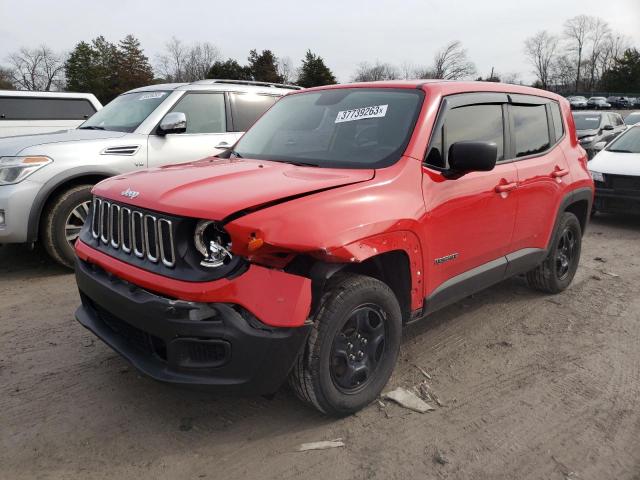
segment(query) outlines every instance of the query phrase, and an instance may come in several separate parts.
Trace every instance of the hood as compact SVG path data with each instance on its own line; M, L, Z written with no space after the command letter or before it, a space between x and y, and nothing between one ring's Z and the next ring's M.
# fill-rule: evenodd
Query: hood
M186 164L168 166L126 174L108 179L98 184L94 189L94 194L139 207L175 215L217 220L222 220L235 213L251 210L313 193L346 185L374 179L375 169L333 169L299 166L278 162L261 161L248 159L226 159L212 158ZM121 194L127 190L139 193L133 198Z
M111 138L118 138L127 134L122 132L95 130L70 129L51 133L35 134L0 138L0 156L12 156L19 155L22 150L31 147L64 142L70 142L99 140Z
M590 170L606 174L636 176L640 176L640 154L632 153L611 152L604 149L596 155L593 159L588 162L588 168Z

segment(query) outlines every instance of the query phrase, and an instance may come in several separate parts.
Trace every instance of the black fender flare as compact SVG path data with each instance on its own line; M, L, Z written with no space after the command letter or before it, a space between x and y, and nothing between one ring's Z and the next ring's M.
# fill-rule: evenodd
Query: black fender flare
M76 167L57 174L42 185L32 204L28 218L27 241L29 243L35 242L38 238L41 215L47 202L50 198L53 192L66 183L81 177L96 176L105 177L105 178L117 175L121 173L114 170L102 169L97 169L94 167Z
M552 230L551 235L548 241L546 249L548 252L555 237L561 219L562 213L566 211L569 206L580 201L587 201L588 206L587 208L587 212L582 233L584 236L584 231L585 231L590 219L590 213L592 208L594 193L592 189L588 187L581 187L567 193L563 198L557 211L553 229Z

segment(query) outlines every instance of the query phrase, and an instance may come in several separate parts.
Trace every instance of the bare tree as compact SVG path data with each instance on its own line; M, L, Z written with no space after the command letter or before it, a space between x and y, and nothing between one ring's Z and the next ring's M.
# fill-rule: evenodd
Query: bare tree
M353 79L356 82L363 82L399 79L400 75L396 67L390 64L377 62L372 65L366 62L360 63Z
M522 85L523 84L520 73L516 72L508 72L500 75L501 81L503 83L518 85Z
M60 85L64 70L64 60L61 55L55 53L47 47L43 45L34 49L22 48L8 57L10 68L12 82L17 88L25 90L48 91Z
M534 71L543 89L547 89L549 87L552 75L552 68L555 54L558 43L558 39L554 36L549 34L545 29L525 40L525 53L529 61L534 67Z
M577 66L575 70L576 75L575 80L575 87L576 91L579 90L580 79L585 45L592 27L594 19L592 17L584 15L579 15L566 21L564 25L564 36L569 42L569 49L575 53L577 57Z
M568 93L575 87L576 71L576 64L568 55L561 55L556 57L552 67L552 73L553 83L559 86L561 91Z
M607 42L611 35L611 31L607 23L603 20L599 18L593 18L590 31L588 37L590 41L590 54L588 59L589 89L593 91L599 76L598 66L600 65L600 57L605 53Z
M476 68L473 62L468 59L466 49L464 49L460 41L452 41L441 50L437 52L434 58L433 72L434 78L453 80L461 79L466 77L470 77L476 73Z
M187 48L186 60L184 64L184 72L183 81L190 82L198 80L205 79L213 63L221 59L220 52L214 45L208 42L197 43Z
M288 84L295 82L295 73L292 64L291 58L287 56L288 57L279 57L277 60L277 71L278 75L282 77L283 83Z
M189 53L187 48L177 37L172 37L170 41L165 44L165 53L157 57L157 70L160 76L168 82L181 82L185 81L185 69Z

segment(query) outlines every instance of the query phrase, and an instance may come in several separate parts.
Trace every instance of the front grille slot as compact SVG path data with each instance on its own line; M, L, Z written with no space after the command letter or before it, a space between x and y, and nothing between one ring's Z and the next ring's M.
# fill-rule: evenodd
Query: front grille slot
M91 233L92 237L107 246L116 250L120 250L126 254L133 254L137 257L155 263L161 262L165 266L171 268L175 266L176 259L172 221L138 210L120 205L98 198L93 199L93 216L91 220Z

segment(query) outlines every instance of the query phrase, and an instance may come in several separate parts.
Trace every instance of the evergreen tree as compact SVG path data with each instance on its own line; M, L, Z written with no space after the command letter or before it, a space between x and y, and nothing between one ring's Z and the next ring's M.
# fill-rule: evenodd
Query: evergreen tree
M323 58L314 54L309 50L307 50L305 57L302 61L297 84L303 87L308 88L316 86L335 84L337 83L335 77L331 71L325 64Z
M273 53L269 50L263 50L261 54L258 54L256 49L251 50L248 58L250 71L254 80L259 81L277 83L283 83L283 78L278 74L277 63L277 59Z
M0 68L0 90L14 90L15 88L11 79L11 72L8 70L1 67Z
M230 58L226 62L217 61L212 65L207 75L207 78L218 79L243 80L252 80L251 68L245 66L241 66L237 61Z
M81 40L70 54L65 64L66 90L76 92L88 92L96 94L100 89L99 84L101 79L95 77L95 66L97 62L96 53L90 44Z
M90 44L83 41L77 44L69 56L65 64L66 84L66 90L93 93L104 105L125 91L153 83L153 73L152 68L142 50L139 41L131 35L127 35L117 46L107 40L102 36L96 37Z
M633 48L625 51L621 58L616 59L612 68L604 72L602 78L603 85L607 90L622 92L640 92L640 50Z
M153 82L153 71L148 59L144 54L141 48L140 43L133 35L127 35L124 39L119 42L118 49L116 57L118 78L117 87L119 93L150 84Z

